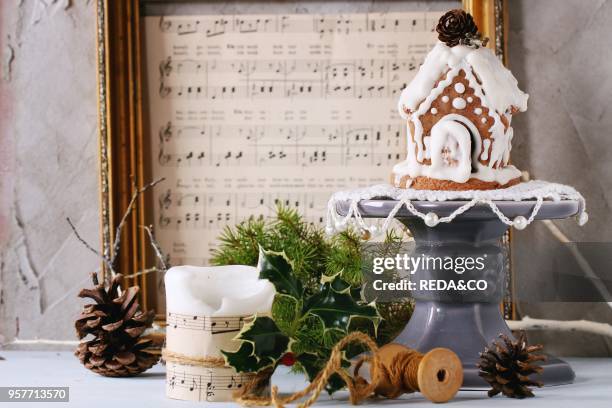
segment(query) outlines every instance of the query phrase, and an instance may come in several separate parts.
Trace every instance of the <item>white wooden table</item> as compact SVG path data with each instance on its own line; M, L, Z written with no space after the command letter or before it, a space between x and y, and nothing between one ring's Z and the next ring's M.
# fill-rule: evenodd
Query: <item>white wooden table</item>
M86 370L70 352L28 351L0 351L0 355L6 359L0 361L0 386L68 386L70 390L70 403L47 403L52 407L71 406L89 408L116 408L131 406L146 408L165 407L185 407L204 404L210 406L232 406L237 405L232 403L197 403L172 400L165 398L165 373L163 364L158 365L146 373L134 378L118 379L101 377ZM462 391L446 406L453 407L552 407L580 408L585 407L612 407L612 359L597 359L567 358L577 374L576 382L570 385L537 389L535 398L524 400L516 400L503 397L488 398L484 391ZM417 393L405 396L396 400L370 401L360 406L405 406L409 408L432 407L432 404ZM278 370L273 379L274 384L278 385L282 393L288 393L302 388L307 384L301 376L288 373L286 370ZM329 407L342 406L350 406L346 392L338 392L332 399L323 394L315 406ZM14 404L15 408L22 408L27 406L42 407L45 403L29 403L21 402ZM13 403L3 403L2 406L12 407Z

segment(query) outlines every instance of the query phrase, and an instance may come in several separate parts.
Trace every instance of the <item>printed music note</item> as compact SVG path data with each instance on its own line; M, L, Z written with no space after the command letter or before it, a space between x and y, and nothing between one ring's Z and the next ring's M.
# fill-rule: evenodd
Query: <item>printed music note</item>
M168 313L166 319L168 325L175 329L192 330L208 332L212 334L220 334L239 331L244 325L244 317L216 317L198 316L175 313Z
M227 400L231 400L234 392L242 388L244 384L252 380L254 374L240 373L236 373L232 368L209 368L196 366L182 365L171 362L167 364L167 390L169 396L200 401L219 401L218 397Z
M210 329L213 335L233 332L237 332L243 327L244 323L244 319L241 317L231 317L229 318L213 318L211 322Z
M215 380L213 377L212 369L206 386L206 399L209 400L210 398L215 396Z
M217 134L219 131L229 135L238 135L247 134L246 139L247 145L236 151L228 150L217 153L216 143L212 143L216 133L212 128L203 127L174 127L168 123L161 132L166 134L191 135L197 134L201 136L208 134L209 143L212 147L212 153L190 151L183 153L169 153L165 149L171 149L172 143L165 138L158 155L160 164L164 166L204 166L211 162L205 158L212 156L212 162L215 167L228 166L239 166L244 163L253 163L261 166L272 165L285 165L292 166L296 164L296 157L301 157L299 164L304 165L314 164L347 165L341 159L342 154L337 149L347 149L351 146L368 141L368 135L361 135L359 131L365 131L361 126L355 125L348 127L343 127L309 125L302 128L298 138L294 128L281 126L265 128L265 132L269 135L276 135L284 140L279 144L275 144L275 148L268 150L261 150L264 145L261 137L255 144L247 128L233 126L217 128ZM378 136L374 148L378 149L380 142L390 143L391 138L398 137L403 130L401 125L393 124L368 127L368 132L376 132ZM315 139L320 138L319 134L324 134L319 146L311 144ZM341 137L347 139L343 143Z
M391 85L399 81L398 70L414 71L417 67L415 59L399 59L392 57L386 59L355 60L332 63L321 61L288 60L284 59L263 61L251 60L227 67L237 67L235 83L219 85L213 83L193 84L186 84L175 82L181 72L196 74L204 67L222 65L228 62L213 60L176 60L171 62L170 58L160 61L160 96L164 98L214 99L241 98L245 97L256 98L264 98L288 96L294 98L347 97L362 98L366 95L372 98L387 98L394 93ZM323 71L324 75L319 75L319 69ZM172 73L176 64L176 74Z
M320 225L324 219L328 197L332 192L388 182L391 167L405 158L406 124L397 114L397 101L401 92L416 73L426 54L437 41L434 28L439 12L402 12L372 13L196 15L144 17L144 49L146 73L146 106L142 152L148 156L151 168L144 171L153 178L166 177L165 185L155 192L151 212L158 233L156 238L175 264L206 265L222 231L246 220L264 220L274 216L278 203L299 210L307 222ZM235 322L211 321L172 315L167 320L177 330L223 333L238 327ZM230 377L226 383L214 382L216 392L232 382ZM157 276L158 285L163 289L163 277ZM201 393L206 395L204 378Z
M205 330L206 322L206 316L198 316L188 315L173 313L168 313L166 319L168 325L175 329L200 330Z
M389 13L387 14L355 14L312 16L304 15L243 15L233 17L231 22L223 16L205 16L173 17L167 16L161 17L158 23L159 31L163 34L168 35L175 34L181 36L202 33L208 38L219 36L225 34L247 35L258 33L269 33L318 34L321 38L327 35L348 35L355 33L375 32L379 31L386 32L403 33L414 32L420 29L428 31L439 16L435 12L436 17L421 13Z
M192 382L189 388L189 391L193 391L198 388L198 384L196 382L194 377L192 380Z
M161 16L159 22L159 27L161 32L165 32L169 31L172 26L172 21L167 19L163 16Z

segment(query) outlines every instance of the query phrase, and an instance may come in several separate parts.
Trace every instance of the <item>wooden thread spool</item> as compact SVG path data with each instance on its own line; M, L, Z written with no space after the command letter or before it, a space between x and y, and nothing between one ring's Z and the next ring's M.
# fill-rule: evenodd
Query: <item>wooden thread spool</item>
M461 361L453 351L445 348L436 348L423 355L417 351L399 344L391 343L380 348L378 352L379 363L378 367L379 373L379 379L374 389L375 394L388 398L396 398L405 393L420 392L428 399L433 402L446 402L453 398L463 383L463 370ZM356 376L363 360L354 367Z
M437 347L424 355L399 344L389 344L379 348L373 339L363 332L353 332L348 334L333 347L330 359L325 366L307 387L286 397L280 397L276 386L272 386L271 398L250 397L251 384L247 384L236 396L235 400L244 405L255 406L273 405L277 408L283 408L287 404L310 395L307 400L297 406L300 408L308 408L317 400L331 376L337 373L345 381L349 390L349 396L352 404L357 404L374 394L392 399L404 394L419 391L432 402L446 402L454 396L463 382L463 371L461 362L455 353L448 349ZM371 354L360 358L355 366L353 379L342 367L342 350L346 345L359 342L370 348ZM359 375L359 370L365 361L370 363L371 384Z

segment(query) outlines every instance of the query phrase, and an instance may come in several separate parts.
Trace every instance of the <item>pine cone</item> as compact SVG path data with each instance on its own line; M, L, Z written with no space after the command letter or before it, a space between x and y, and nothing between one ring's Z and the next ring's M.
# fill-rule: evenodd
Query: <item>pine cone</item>
M541 387L543 383L529 380L529 376L543 371L542 367L532 363L546 360L546 356L531 354L543 349L542 345L528 346L526 339L524 331L515 342L505 335L500 334L501 342L494 342L481 353L478 365L479 371L479 376L486 380L492 387L487 396L492 397L500 393L511 398L522 398L534 396L529 386Z
M146 312L141 312L137 297L140 288L136 286L129 287L119 295L119 289L122 276L117 274L112 280L110 286L107 291L104 284L99 284L97 274L93 272L92 279L95 287L91 289L82 289L78 297L94 299L95 304L87 304L75 322L75 326L79 340L89 335L94 338L80 343L75 354L85 367L103 376L116 377L126 377L138 375L151 367L158 362L159 358L151 348L152 340L141 337L142 333L151 326L155 315L153 310Z
M440 19L436 28L438 34L438 39L449 47L453 47L460 44L471 46L479 47L480 45L485 46L488 39L483 40L471 15L463 10L459 9L454 9L444 14Z

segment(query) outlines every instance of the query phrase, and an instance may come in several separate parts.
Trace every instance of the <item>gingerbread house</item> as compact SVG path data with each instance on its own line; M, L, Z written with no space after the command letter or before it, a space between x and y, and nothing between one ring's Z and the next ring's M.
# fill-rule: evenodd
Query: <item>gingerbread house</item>
M509 163L513 131L511 124L512 115L527 108L528 95L519 89L515 78L490 49L472 44L457 44L450 46L440 41L428 55L412 82L403 90L398 106L400 114L408 123L407 159L393 167L393 183L401 188L458 190L504 188L519 182L521 172Z

